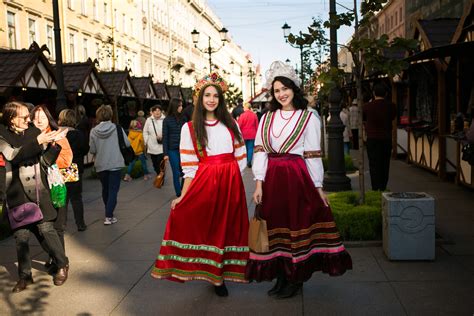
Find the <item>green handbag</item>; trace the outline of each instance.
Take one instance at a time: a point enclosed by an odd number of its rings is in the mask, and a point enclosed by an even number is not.
[[[50,194],[52,203],[55,208],[59,208],[66,205],[66,200],[67,190],[63,178],[57,165],[53,164],[52,166],[48,167],[48,173],[47,177],[50,190]]]

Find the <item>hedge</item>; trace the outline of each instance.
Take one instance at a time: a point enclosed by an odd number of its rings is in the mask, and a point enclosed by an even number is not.
[[[358,170],[354,165],[352,158],[350,155],[346,155],[344,156],[345,166],[345,170],[348,172],[353,172],[357,170]],[[328,157],[326,156],[322,158],[322,159],[324,170],[327,171],[328,169]]]
[[[343,240],[350,240],[354,241],[367,240],[382,240],[382,225],[381,202],[381,191],[367,191],[365,204],[359,205],[359,192],[346,191],[327,194],[336,223]]]

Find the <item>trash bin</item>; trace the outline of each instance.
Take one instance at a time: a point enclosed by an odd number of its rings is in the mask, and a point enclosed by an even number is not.
[[[387,192],[382,194],[383,239],[383,248],[385,253],[390,260],[435,260],[435,203],[433,197],[423,192],[411,192],[393,193]]]

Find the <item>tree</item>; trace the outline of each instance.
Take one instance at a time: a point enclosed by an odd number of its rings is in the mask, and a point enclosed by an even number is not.
[[[243,98],[242,96],[242,92],[240,91],[238,87],[231,83],[228,83],[228,89],[225,93],[224,95],[225,99],[227,102],[227,106],[236,105],[239,98]]]
[[[392,82],[394,76],[399,74],[409,66],[408,62],[391,57],[390,52],[410,51],[415,49],[418,45],[418,41],[396,37],[390,41],[387,35],[383,35],[379,38],[375,38],[363,37],[359,31],[359,23],[356,15],[354,13],[357,11],[355,7],[354,10],[338,14],[331,15],[328,20],[322,24],[325,28],[334,27],[337,29],[344,25],[351,26],[355,21],[355,32],[353,38],[347,47],[351,54],[354,62],[353,73],[356,82],[358,106],[360,110],[360,121],[362,121],[362,108],[363,104],[362,87],[362,81],[366,73],[371,72],[376,72],[387,76]],[[360,28],[368,27],[370,22],[370,18],[374,16],[377,11],[381,10],[388,0],[362,0],[361,10],[362,18]],[[318,79],[324,83],[324,88],[330,90],[330,87],[339,86],[341,73],[338,69],[332,69],[328,67],[318,75]],[[359,175],[360,203],[364,203],[365,199],[364,156],[364,148],[362,138],[362,125],[359,132],[360,156]],[[327,43],[329,42],[321,25],[312,24],[313,28],[309,27],[309,33],[303,35],[322,41],[324,37]],[[346,45],[337,44],[341,46]]]

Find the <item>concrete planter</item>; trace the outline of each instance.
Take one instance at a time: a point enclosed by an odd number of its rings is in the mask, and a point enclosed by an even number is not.
[[[383,240],[383,248],[385,253],[390,260],[435,260],[435,209],[434,198],[425,193],[419,192],[417,193],[382,193]]]

